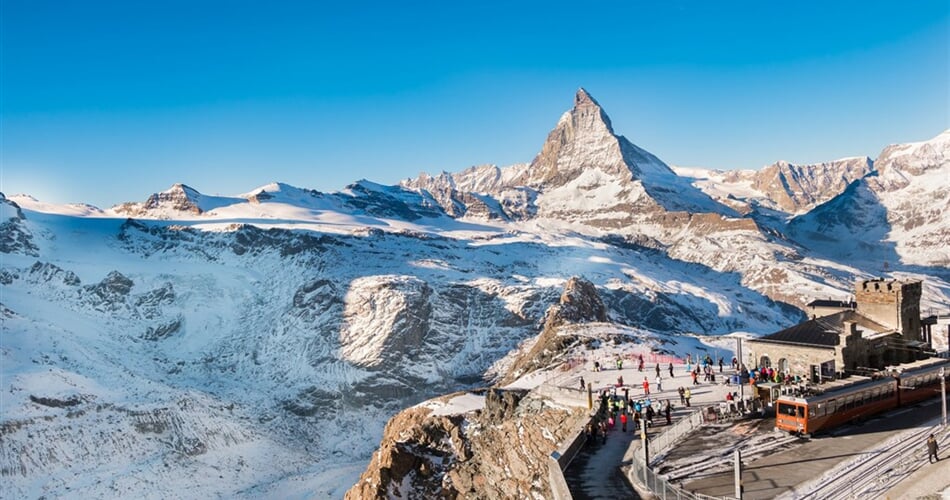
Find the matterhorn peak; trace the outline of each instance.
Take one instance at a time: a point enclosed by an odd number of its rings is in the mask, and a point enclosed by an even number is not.
[[[575,94],[575,107],[585,105],[589,105],[600,106],[598,102],[581,86]]]
[[[573,108],[563,115],[548,136],[541,151],[533,161],[521,181],[526,185],[542,189],[549,189],[559,187],[577,178],[586,171],[599,170],[613,177],[628,180],[633,179],[633,173],[624,160],[618,138],[614,134],[609,118],[594,98],[585,89],[579,88],[575,96]]]

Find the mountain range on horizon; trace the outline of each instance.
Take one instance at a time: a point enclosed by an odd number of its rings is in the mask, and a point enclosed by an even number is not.
[[[16,496],[121,496],[194,494],[259,497],[281,493],[341,497],[367,464],[388,418],[403,407],[499,377],[498,363],[539,334],[546,313],[573,276],[584,276],[602,297],[605,317],[659,351],[681,354],[697,348],[696,336],[770,333],[802,319],[804,305],[817,298],[848,299],[855,279],[881,275],[925,281],[921,309],[950,309],[950,129],[927,141],[889,146],[876,157],[847,158],[809,166],[779,162],[755,172],[673,167],[615,132],[607,114],[597,101],[581,88],[530,164],[474,166],[456,173],[422,174],[392,186],[361,180],[330,194],[274,182],[237,196],[211,196],[179,183],[140,202],[123,203],[105,210],[86,205],[49,205],[25,195],[0,196],[0,313],[4,322],[2,377],[0,471]]]

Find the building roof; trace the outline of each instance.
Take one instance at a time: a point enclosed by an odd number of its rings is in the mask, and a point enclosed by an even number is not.
[[[854,323],[869,333],[887,333],[895,331],[877,323],[858,312],[851,310],[847,310],[830,315],[806,321],[755,340],[756,341],[831,347],[839,345],[841,334],[844,330],[844,322],[850,322]]]
[[[852,301],[848,302],[835,300],[826,299],[819,299],[811,302],[807,304],[807,307],[827,307],[848,308],[852,309],[856,307],[856,303]]]

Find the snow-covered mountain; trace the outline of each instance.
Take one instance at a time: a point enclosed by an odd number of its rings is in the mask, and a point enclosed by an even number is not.
[[[839,259],[875,260],[883,266],[918,265],[946,271],[950,266],[950,249],[946,244],[950,239],[950,177],[950,129],[928,141],[887,146],[875,162],[875,171],[852,184],[842,193],[811,211],[794,218],[789,225],[790,234],[814,251]]]
[[[868,157],[857,157],[810,165],[796,165],[782,160],[759,170],[737,170],[723,171],[695,168],[673,167],[678,175],[694,179],[693,183],[711,196],[745,213],[751,210],[752,204],[792,214],[805,212],[841,193],[852,182],[862,178],[872,171],[873,163]]]
[[[950,304],[950,277],[940,259],[947,236],[930,238],[930,231],[946,231],[946,193],[948,187],[946,133],[931,142],[887,148],[873,165],[873,172],[830,195],[832,176],[794,169],[812,198],[831,200],[787,223],[787,215],[749,202],[749,212],[690,177],[681,176],[659,159],[615,133],[602,107],[582,88],[530,163],[506,167],[484,166],[408,180],[396,187],[360,181],[331,194],[275,183],[235,196],[208,196],[180,183],[143,201],[102,210],[80,206],[56,207],[25,196],[0,197],[0,314],[3,318],[0,468],[5,491],[16,497],[339,496],[355,482],[379,441],[385,421],[398,410],[437,395],[482,383],[487,369],[540,331],[545,314],[572,276],[583,276],[598,289],[609,321],[651,332],[675,353],[680,333],[772,332],[802,318],[798,307],[815,298],[848,298],[854,278],[879,272],[875,259],[887,255],[891,274],[926,279],[923,308]],[[858,237],[871,251],[856,256],[851,240]],[[782,207],[761,188],[762,206]],[[858,163],[835,168],[858,176]]]

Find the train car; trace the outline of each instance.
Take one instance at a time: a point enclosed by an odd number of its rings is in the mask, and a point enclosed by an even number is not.
[[[804,397],[781,396],[776,402],[776,428],[805,435],[810,435],[856,419],[860,419],[900,406],[910,405],[925,399],[937,396],[940,392],[942,370],[946,379],[950,381],[950,360],[932,358],[898,366],[889,370],[890,375],[877,379],[854,377],[832,383],[839,385],[828,387],[820,394]]]
[[[941,386],[940,373],[943,369],[944,377],[950,380],[950,360],[937,358],[929,359],[899,366],[896,370],[896,376],[899,381],[899,391],[900,405],[909,405],[925,399],[939,395]]]
[[[819,394],[805,397],[781,396],[776,402],[776,428],[805,436],[857,419],[865,418],[880,412],[897,407],[899,403],[897,379],[890,377],[875,379],[864,377],[853,377],[836,387],[832,387]]]

